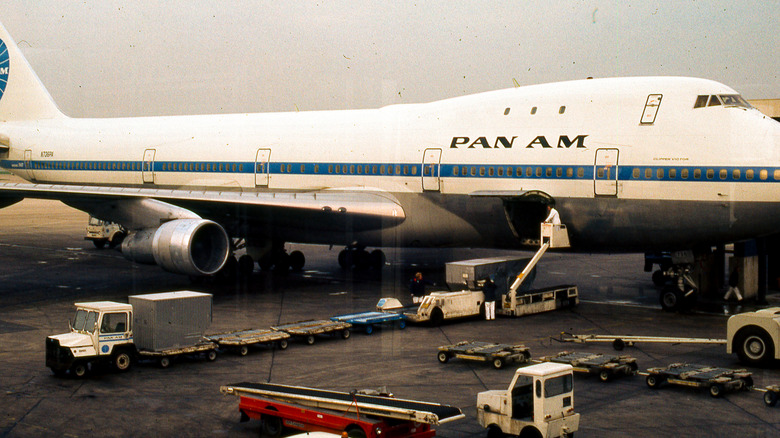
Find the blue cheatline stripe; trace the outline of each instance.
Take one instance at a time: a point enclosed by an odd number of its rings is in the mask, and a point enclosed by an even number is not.
[[[209,162],[183,161],[155,161],[150,164],[139,161],[126,161],[0,160],[0,167],[11,170],[60,171],[142,172],[151,170],[156,173],[250,174],[263,173],[271,175],[368,176],[418,177],[423,176],[464,179],[527,179],[550,180],[594,180],[608,181],[615,179],[614,167],[604,167],[550,164],[525,165],[495,164],[485,165],[444,163],[437,165],[425,165],[417,163],[282,162],[261,163],[226,161]],[[780,167],[718,166],[645,166],[619,165],[617,177],[619,181],[734,182],[780,182]]]

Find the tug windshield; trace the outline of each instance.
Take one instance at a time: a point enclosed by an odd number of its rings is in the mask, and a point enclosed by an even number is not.
[[[75,331],[92,333],[95,329],[97,318],[97,312],[84,310],[85,309],[78,309],[74,318],[72,326],[73,330]]]

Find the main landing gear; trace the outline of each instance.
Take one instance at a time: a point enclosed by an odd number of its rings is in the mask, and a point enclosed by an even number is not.
[[[354,269],[360,271],[371,269],[379,271],[385,264],[386,258],[383,252],[377,248],[369,253],[363,246],[348,246],[338,254],[338,261],[341,268],[347,270]]]

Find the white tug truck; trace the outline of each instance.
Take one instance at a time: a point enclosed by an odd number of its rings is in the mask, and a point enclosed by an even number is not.
[[[76,303],[76,312],[73,320],[69,322],[70,333],[48,336],[46,340],[46,365],[57,375],[63,375],[69,372],[75,377],[82,377],[94,366],[100,363],[110,363],[118,371],[128,371],[136,358],[143,357],[154,359],[163,367],[169,366],[172,357],[184,354],[205,353],[208,360],[215,360],[217,344],[203,340],[203,336],[212,320],[212,294],[188,291],[179,291],[154,294],[129,296],[129,304],[105,301]]]
[[[505,434],[528,438],[572,437],[578,429],[580,415],[574,412],[573,401],[573,369],[571,365],[554,363],[544,363],[526,367],[518,368],[508,390],[491,390],[479,393],[477,397],[477,419],[480,425],[488,429],[487,438],[501,437]]]

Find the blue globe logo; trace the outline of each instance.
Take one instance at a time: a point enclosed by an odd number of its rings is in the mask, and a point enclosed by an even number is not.
[[[1,100],[7,84],[9,73],[9,56],[8,49],[4,41],[0,40],[0,98]]]

